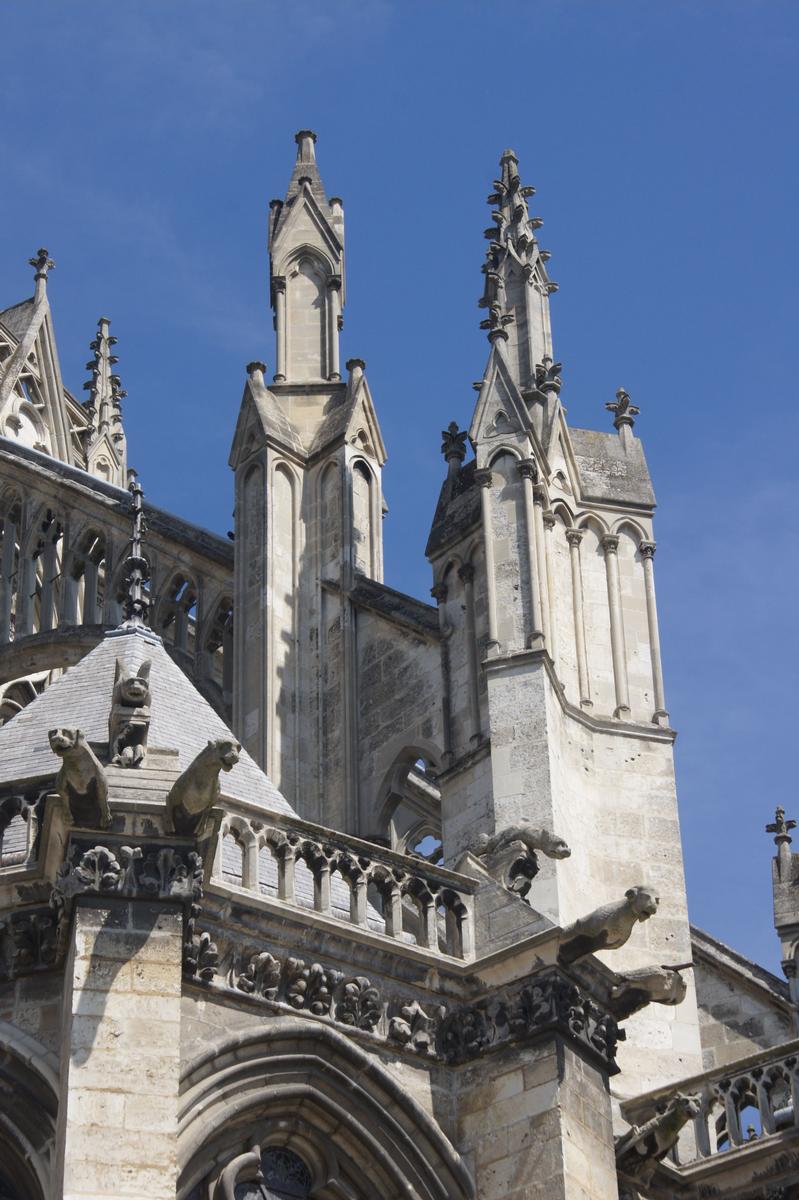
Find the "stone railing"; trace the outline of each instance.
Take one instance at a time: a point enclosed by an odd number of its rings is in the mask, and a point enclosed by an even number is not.
[[[272,819],[265,820],[227,813],[220,827],[218,848],[212,878],[273,899],[456,958],[472,959],[474,952],[472,896],[478,886],[465,877],[416,857],[402,854],[298,820]]]
[[[677,1165],[685,1166],[754,1142],[759,1142],[782,1132],[799,1128],[799,1040],[774,1048],[681,1082],[674,1088],[662,1089],[623,1104],[622,1110],[626,1120],[640,1126],[661,1112],[675,1091],[696,1096],[700,1110],[688,1125],[670,1158]]]

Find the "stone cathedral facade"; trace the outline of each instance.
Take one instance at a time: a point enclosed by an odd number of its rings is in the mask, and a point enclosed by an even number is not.
[[[302,130],[286,197],[270,204],[268,243],[275,370],[250,362],[230,454],[236,530],[225,540],[147,503],[127,461],[121,381],[110,320],[99,318],[83,397],[71,394],[60,375],[47,250],[33,256],[34,296],[0,312],[0,1192],[1,1200],[557,1200],[788,1200],[799,1195],[798,860],[783,810],[773,820],[775,921],[787,978],[782,980],[690,924],[655,599],[654,496],[629,394],[619,388],[599,432],[567,424],[550,322],[552,283],[514,151],[504,151],[492,189],[481,301],[488,356],[473,408],[443,432],[442,488],[425,537],[433,604],[385,585],[382,540],[385,447],[363,360],[339,361],[345,291],[343,202],[328,196],[316,163],[315,134]]]

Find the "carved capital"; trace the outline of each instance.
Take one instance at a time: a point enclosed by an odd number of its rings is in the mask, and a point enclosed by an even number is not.
[[[464,584],[469,585],[473,583],[475,575],[475,567],[470,563],[465,563],[458,570],[458,575]]]
[[[328,291],[340,291],[342,287],[342,279],[340,275],[332,275],[327,279],[326,284]]]
[[[546,489],[544,487],[542,483],[536,483],[533,490],[534,502],[538,505],[543,506],[547,501]]]
[[[538,469],[537,464],[534,459],[530,458],[518,461],[517,469],[521,477],[531,479],[533,483],[536,483],[538,476]]]
[[[602,547],[606,554],[616,554],[619,544],[619,536],[617,535],[609,534],[602,537],[601,542]]]
[[[551,509],[547,509],[543,514],[544,525],[548,528],[553,528],[556,523],[556,517],[554,513]]]
[[[475,471],[474,478],[480,487],[489,488],[493,485],[493,473],[488,467]]]
[[[272,285],[276,293],[285,293],[286,289],[286,280],[285,276],[273,276],[272,281]]]
[[[566,538],[570,546],[575,547],[579,547],[584,535],[584,530],[574,528],[570,528],[565,531]]]
[[[448,592],[447,584],[442,581],[435,584],[431,589],[431,594],[438,603],[442,603],[446,601]]]
[[[642,558],[651,560],[654,556],[656,547],[656,543],[653,541],[644,541],[639,542],[639,550]]]

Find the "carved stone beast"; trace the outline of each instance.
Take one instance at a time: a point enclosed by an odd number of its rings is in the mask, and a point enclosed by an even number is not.
[[[656,913],[659,903],[659,895],[654,889],[645,885],[638,885],[628,889],[623,900],[606,905],[579,919],[562,931],[559,958],[562,963],[568,964],[599,950],[619,948],[627,942],[636,924],[647,920]]]
[[[81,731],[76,729],[57,728],[50,731],[48,736],[51,749],[63,761],[55,781],[55,789],[68,805],[74,823],[81,827],[93,829],[105,829],[111,824],[111,817],[108,801],[108,789],[102,766],[90,747]]]
[[[676,966],[652,966],[630,970],[619,977],[619,982],[611,989],[610,999],[619,1003],[625,1015],[629,1015],[645,1004],[656,1003],[673,1006],[681,1003],[687,994],[687,985],[679,971],[693,965],[689,963]],[[617,1019],[621,1019],[618,1009],[614,1009]]]
[[[209,811],[220,799],[219,775],[221,770],[230,771],[239,760],[242,745],[233,739],[218,739],[209,741],[174,784],[167,798],[167,826],[179,835],[194,836],[199,833]]]
[[[484,834],[479,836],[470,848],[474,855],[484,860],[486,868],[495,879],[523,899],[527,896],[533,880],[538,872],[538,852],[552,859],[564,859],[572,853],[564,840],[547,829],[534,826],[525,821],[498,831],[492,835]]]
[[[149,682],[151,662],[145,659],[135,675],[127,675],[123,660],[118,658],[116,662],[115,678],[111,711],[109,719],[109,759],[112,765],[127,767],[139,767],[144,760],[150,723],[150,706],[151,700]]]
[[[620,1137],[616,1145],[616,1161],[617,1169],[621,1175],[648,1185],[658,1164],[677,1143],[682,1128],[701,1111],[700,1097],[677,1092],[669,1101],[665,1111],[656,1115],[639,1128],[635,1126],[625,1134]]]

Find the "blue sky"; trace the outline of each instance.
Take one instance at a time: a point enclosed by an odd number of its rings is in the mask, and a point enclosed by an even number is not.
[[[226,461],[248,360],[273,357],[265,237],[268,200],[286,189],[298,127],[317,129],[319,164],[329,193],[345,198],[348,296],[342,357],[364,357],[387,444],[386,581],[426,598],[431,580],[422,552],[442,473],[439,430],[452,419],[467,422],[489,346],[478,327],[487,194],[504,146],[515,147],[552,255],[554,337],[571,424],[607,429],[606,401],[624,384],[642,410],[638,422],[659,499],[656,566],[669,706],[678,730],[677,764],[691,908],[696,923],[775,969],[779,961],[771,924],[770,841],[762,830],[778,802],[799,818],[792,753],[797,704],[796,299],[796,150],[799,8],[783,0],[442,2],[409,0],[165,0],[118,4],[31,0],[3,5],[2,160],[0,307],[31,294],[30,253],[47,244],[58,265],[50,286],[65,380],[79,394],[97,317],[109,315],[118,338],[130,452],[150,499],[221,532],[231,527],[231,480]]]

